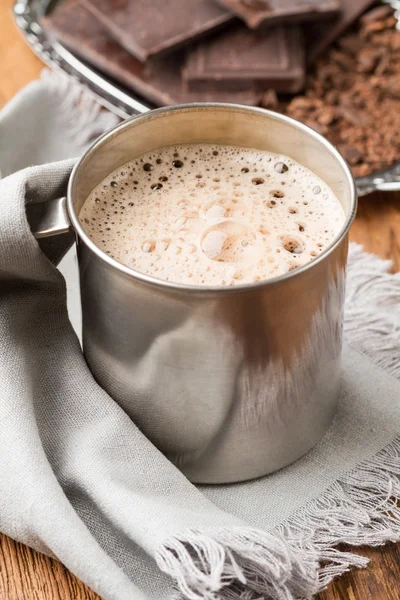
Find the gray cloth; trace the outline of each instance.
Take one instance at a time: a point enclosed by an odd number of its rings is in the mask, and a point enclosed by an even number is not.
[[[273,475],[253,482],[224,486],[194,486],[156,450],[115,402],[97,385],[85,363],[77,337],[67,316],[65,280],[55,266],[72,243],[68,236],[40,247],[30,232],[24,204],[47,201],[64,194],[73,159],[22,170],[0,181],[0,417],[3,425],[0,440],[0,529],[6,534],[62,561],[68,568],[107,600],[191,598],[195,600],[224,598],[296,600],[310,597],[348,567],[366,564],[358,555],[333,550],[339,542],[379,544],[400,539],[399,510],[395,504],[400,495],[400,277],[387,274],[388,264],[353,247],[350,260],[345,330],[347,341],[343,358],[343,392],[336,421],[317,447],[293,465]],[[78,95],[73,85],[65,95],[65,121],[59,118],[55,98],[64,82],[47,75],[47,81],[29,86],[0,117],[0,169],[7,174],[14,169],[74,154],[74,137],[67,124],[79,118],[84,124],[88,99],[75,106]],[[34,128],[21,126],[33,112],[41,118],[42,140],[50,140],[51,155],[47,155]],[[87,129],[87,139],[97,132],[92,128]],[[86,138],[81,134],[78,151]]]

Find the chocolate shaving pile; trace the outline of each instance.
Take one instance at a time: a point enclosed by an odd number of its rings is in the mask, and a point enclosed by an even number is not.
[[[363,176],[386,168],[400,159],[400,33],[396,28],[397,21],[390,6],[379,6],[366,13],[349,32],[340,37],[323,58],[317,60],[314,71],[306,78],[306,93],[281,104],[271,90],[263,96],[263,106],[278,109],[290,116],[303,122],[325,136],[338,148],[350,165],[355,176]]]

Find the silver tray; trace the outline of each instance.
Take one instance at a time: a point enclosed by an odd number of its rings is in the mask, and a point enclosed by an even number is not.
[[[71,53],[62,45],[49,37],[40,25],[40,20],[55,4],[57,0],[17,0],[12,8],[16,24],[25,38],[28,44],[39,58],[51,68],[55,70],[61,70],[75,79],[95,96],[99,103],[123,119],[133,115],[146,112],[152,108],[149,103],[116,83],[94,68]],[[400,191],[400,162],[383,171],[374,173],[368,176],[357,178],[356,183],[360,197],[376,190],[385,191]],[[400,0],[392,0],[389,2],[396,10],[400,15]]]

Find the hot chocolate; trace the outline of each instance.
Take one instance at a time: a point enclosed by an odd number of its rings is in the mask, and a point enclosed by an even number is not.
[[[313,260],[336,238],[345,221],[345,215],[341,205],[330,187],[311,171],[289,157],[255,149],[224,145],[192,144],[164,147],[135,158],[105,178],[91,193],[82,207],[79,217],[84,229],[98,247],[118,261],[140,272],[172,282],[194,285],[224,286],[255,282],[278,276]]]

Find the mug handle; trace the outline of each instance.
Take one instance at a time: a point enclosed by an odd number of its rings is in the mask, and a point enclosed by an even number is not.
[[[26,207],[28,221],[32,232],[35,238],[39,239],[47,237],[66,233],[71,229],[71,225],[67,210],[66,201],[66,197],[61,197],[47,202],[27,204]]]

